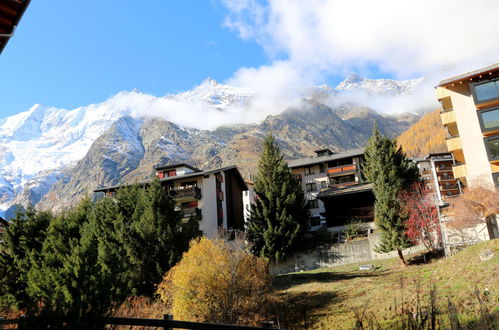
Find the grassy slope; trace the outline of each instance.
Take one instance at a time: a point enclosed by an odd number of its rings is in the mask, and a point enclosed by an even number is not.
[[[460,309],[475,309],[478,305],[473,301],[472,293],[476,287],[481,293],[488,291],[489,304],[498,312],[499,262],[499,239],[473,246],[448,259],[440,259],[428,264],[414,265],[404,269],[399,266],[397,259],[382,260],[371,262],[378,268],[372,271],[358,271],[359,263],[299,273],[286,274],[278,277],[275,284],[284,299],[295,303],[294,313],[307,309],[307,327],[330,329],[352,328],[355,322],[354,309],[362,310],[366,305],[369,311],[375,312],[379,321],[393,317],[393,312],[389,309],[394,306],[394,298],[399,306],[403,296],[404,301],[415,301],[418,282],[424,297],[422,301],[426,304],[429,289],[434,283],[437,287],[438,303],[442,308],[446,308],[447,297],[451,297]],[[481,261],[479,257],[480,252],[487,249],[492,249],[495,255],[491,260]],[[304,324],[304,316],[296,316],[295,324]],[[405,287],[401,290],[401,281]]]

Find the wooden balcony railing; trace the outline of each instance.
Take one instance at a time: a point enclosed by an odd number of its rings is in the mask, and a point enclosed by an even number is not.
[[[202,210],[198,208],[186,208],[182,209],[183,214],[183,218],[193,218],[197,220],[200,220],[202,217]]]
[[[440,188],[441,191],[456,190],[460,189],[458,188],[460,187],[456,184],[452,184],[454,185],[441,185]]]
[[[347,172],[352,172],[356,171],[356,164],[347,164],[349,165],[345,165],[329,168],[328,167],[327,173],[331,175],[334,175]]]
[[[358,184],[358,181],[351,181],[349,182],[338,183],[336,184],[332,183],[328,186],[331,188],[342,188],[350,186],[353,186]]]
[[[169,195],[174,199],[189,198],[191,197],[197,199],[201,199],[201,190],[197,187],[179,187],[177,188],[173,188],[168,191]]]

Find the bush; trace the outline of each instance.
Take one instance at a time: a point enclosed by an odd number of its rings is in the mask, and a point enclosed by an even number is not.
[[[271,278],[268,273],[268,263],[266,259],[253,256],[245,247],[244,239],[238,238],[230,242],[222,239],[208,239],[204,237],[191,243],[189,251],[184,254],[182,260],[165,275],[163,282],[159,285],[158,292],[162,301],[170,305],[175,319],[202,322],[211,322],[231,324],[244,324],[255,322],[261,313],[271,290]]]
[[[364,229],[364,225],[360,219],[353,218],[346,224],[345,228],[344,233],[347,239],[347,240],[351,240],[355,237],[361,234]]]

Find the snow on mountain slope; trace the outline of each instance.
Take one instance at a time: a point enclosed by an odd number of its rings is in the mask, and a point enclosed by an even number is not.
[[[199,85],[193,89],[176,95],[172,95],[167,97],[176,100],[191,103],[206,103],[209,105],[215,106],[220,109],[225,109],[228,107],[236,105],[242,106],[246,105],[249,100],[254,93],[254,91],[246,88],[242,88],[221,84],[210,78],[208,78]]]
[[[338,91],[351,91],[349,92],[358,91],[365,92],[370,95],[374,95],[395,96],[403,94],[407,94],[413,91],[415,87],[423,81],[423,77],[411,80],[374,79],[370,79],[362,77],[352,72],[344,81],[337,85],[335,89]]]
[[[213,130],[223,125],[246,124],[263,120],[269,113],[253,114],[251,104],[254,93],[251,89],[230,86],[218,83],[212,79],[207,79],[202,83],[191,90],[182,93],[160,97],[144,94],[137,91],[121,92],[100,103],[85,106],[70,110],[44,106],[37,104],[31,107],[28,111],[0,120],[0,216],[14,203],[37,202],[51,187],[56,181],[60,181],[63,170],[83,159],[94,142],[119,120],[126,117],[136,120],[158,117],[182,127],[191,127],[200,130]],[[321,102],[335,96],[343,91],[362,88],[378,93],[409,92],[418,82],[417,80],[401,82],[386,80],[371,80],[352,75],[334,89],[325,85],[309,88],[303,91],[304,98]],[[176,149],[175,145],[161,144],[165,148]],[[136,139],[136,132],[131,133]],[[193,133],[192,140],[197,137]]]

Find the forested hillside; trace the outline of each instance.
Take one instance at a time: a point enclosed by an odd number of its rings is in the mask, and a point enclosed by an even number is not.
[[[428,155],[430,153],[443,152],[447,152],[445,137],[446,132],[441,122],[439,110],[436,110],[425,115],[417,122],[406,131],[401,134],[397,139],[398,143],[407,154],[408,157],[420,157]]]

